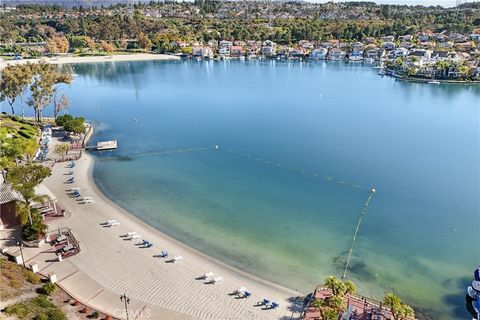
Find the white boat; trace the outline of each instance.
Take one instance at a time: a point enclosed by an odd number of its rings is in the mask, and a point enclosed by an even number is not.
[[[436,85],[440,84],[440,82],[436,80],[432,80],[434,81],[429,81],[428,84],[438,84]]]

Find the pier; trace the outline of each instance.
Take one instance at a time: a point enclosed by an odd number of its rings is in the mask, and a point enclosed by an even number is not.
[[[87,146],[86,149],[89,150],[95,150],[99,151],[108,150],[112,150],[117,149],[117,140],[113,140],[109,141],[99,141],[96,146]]]

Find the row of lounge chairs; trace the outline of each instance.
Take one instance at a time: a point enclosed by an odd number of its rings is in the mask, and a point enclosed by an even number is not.
[[[70,193],[73,197],[81,199],[81,202],[85,204],[92,203],[94,203],[94,199],[92,197],[88,196],[82,196],[78,187],[75,187],[70,189]]]

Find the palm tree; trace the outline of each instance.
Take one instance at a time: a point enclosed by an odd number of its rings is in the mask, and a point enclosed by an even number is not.
[[[334,276],[328,276],[325,281],[324,286],[329,289],[333,291],[333,295],[337,296],[339,295],[343,296],[346,290],[346,287],[344,283],[339,279]]]
[[[311,304],[310,306],[315,308],[319,310],[319,312],[324,305],[325,305],[325,301],[321,299],[315,299]]]
[[[356,288],[355,284],[351,281],[350,280],[348,281],[344,281],[344,284],[346,288],[345,294],[352,294],[356,292]]]

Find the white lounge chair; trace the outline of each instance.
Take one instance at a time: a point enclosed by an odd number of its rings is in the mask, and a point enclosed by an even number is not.
[[[137,232],[127,232],[125,235],[125,237],[129,237],[137,234]]]
[[[111,227],[115,226],[119,226],[121,224],[118,221],[114,220],[107,220],[106,225],[106,226]]]
[[[223,278],[221,277],[209,277],[211,278],[207,278],[205,283],[210,283],[214,284],[223,280]]]
[[[131,240],[141,238],[141,235],[137,234],[132,234],[134,235],[127,236],[126,239]]]
[[[176,256],[171,260],[174,262],[180,261],[184,259],[182,256]]]
[[[203,279],[212,278],[215,276],[213,272],[209,272],[207,274],[206,272],[203,276]]]

